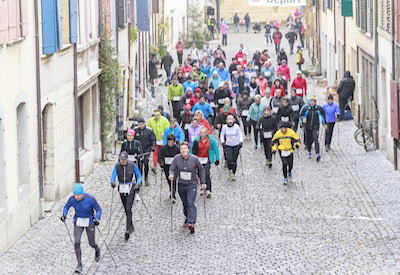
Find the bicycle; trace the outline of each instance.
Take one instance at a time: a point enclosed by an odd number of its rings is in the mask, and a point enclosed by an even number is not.
[[[358,145],[363,146],[367,152],[367,147],[368,147],[375,143],[373,127],[374,123],[377,123],[377,120],[367,120],[363,121],[357,125],[358,129],[354,132],[354,137]]]

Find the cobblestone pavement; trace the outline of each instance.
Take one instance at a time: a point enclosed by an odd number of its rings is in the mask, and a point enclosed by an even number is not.
[[[392,164],[378,151],[367,152],[356,144],[353,137],[355,128],[353,120],[336,125],[332,149],[328,154],[323,150],[321,163],[306,158],[306,150],[296,151],[293,182],[283,187],[279,160],[274,160],[274,167],[270,170],[264,166],[265,159],[261,149],[253,150],[253,142],[247,142],[241,151],[243,162],[239,162],[238,182],[227,182],[224,167],[212,167],[213,198],[206,200],[207,218],[204,214],[203,197],[197,196],[198,221],[195,235],[190,235],[187,229],[182,229],[183,217],[180,199],[173,207],[173,222],[171,231],[169,192],[164,178],[160,197],[160,170],[155,176],[151,173],[151,187],[142,188],[142,195],[153,217],[149,218],[140,202],[136,201],[134,207],[135,232],[128,242],[124,241],[125,216],[119,197],[115,196],[112,208],[111,230],[107,236],[107,222],[110,212],[111,190],[108,183],[114,161],[99,164],[92,175],[85,180],[86,191],[97,197],[103,209],[100,229],[119,267],[115,267],[98,233],[97,240],[102,246],[103,260],[99,263],[93,263],[94,251],[88,246],[85,235],[82,240],[84,272],[88,274],[298,274],[398,274],[400,261],[399,240],[400,216],[398,198],[400,194],[400,174],[393,171]],[[37,223],[6,253],[0,259],[0,274],[71,274],[76,265],[74,250],[66,230],[59,218],[68,196],[55,205],[51,213]],[[228,35],[227,55],[229,60],[240,42],[252,53],[255,48],[265,46],[262,34],[239,34]],[[321,89],[316,88],[315,81],[309,79],[310,94],[316,93],[320,104],[324,97]],[[296,70],[293,56],[288,57],[293,71]],[[72,229],[71,211],[67,223],[70,233]]]

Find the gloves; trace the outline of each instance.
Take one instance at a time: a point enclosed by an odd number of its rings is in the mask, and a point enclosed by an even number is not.
[[[215,165],[218,166],[219,164],[219,160],[217,160],[216,162],[215,160]]]
[[[297,149],[301,148],[300,147],[299,144],[296,144],[295,147]]]
[[[275,156],[276,152],[277,151],[272,151],[272,155],[273,153]]]
[[[93,220],[94,225],[97,226],[99,225],[99,221],[97,220]]]
[[[154,152],[155,151],[155,147],[151,147],[151,151]]]
[[[243,144],[241,141],[239,144],[239,149],[242,148]]]
[[[222,143],[223,148],[227,147],[226,146],[226,144],[224,143]]]
[[[179,147],[180,142],[180,140],[179,142],[177,139],[176,143]]]
[[[113,182],[111,182],[111,187],[114,188],[115,188],[116,184],[115,181]]]
[[[61,220],[61,221],[65,223],[66,219],[66,216],[64,215],[60,218]]]

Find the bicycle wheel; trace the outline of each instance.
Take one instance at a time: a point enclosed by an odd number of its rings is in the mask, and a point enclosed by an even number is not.
[[[362,131],[362,128],[358,128],[354,133],[354,137],[356,140],[356,137],[359,133],[360,132]]]
[[[368,130],[364,129],[360,129],[362,130],[358,132],[355,138],[358,145],[359,144],[361,146],[368,146],[372,143],[373,139],[372,135],[371,134]]]

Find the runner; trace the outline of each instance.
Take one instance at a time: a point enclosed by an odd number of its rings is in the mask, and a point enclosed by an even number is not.
[[[247,121],[251,123],[254,133],[255,149],[259,148],[258,147],[258,140],[259,132],[257,128],[256,129],[256,125],[258,121],[263,115],[265,106],[261,103],[261,97],[259,94],[254,97],[254,103],[250,106],[249,111],[247,118]]]
[[[244,71],[242,68],[239,72],[239,75],[235,77],[233,84],[233,92],[235,93],[237,100],[240,98],[242,93],[250,83],[250,79],[249,78],[245,76]],[[221,106],[220,107],[221,109]]]
[[[182,111],[183,110],[185,105],[189,104],[190,101],[193,96],[193,92],[191,88],[192,87],[188,87],[188,89],[187,89],[185,94],[182,97],[180,102],[181,106]]]
[[[245,137],[245,139],[249,141],[250,140],[251,132],[251,124],[247,119],[250,107],[253,103],[254,102],[252,98],[248,97],[248,93],[249,92],[245,91],[242,94],[242,98],[239,99],[238,104],[238,112],[240,115],[243,125]]]
[[[332,138],[334,128],[336,120],[336,118],[340,116],[340,111],[339,107],[337,103],[333,102],[333,95],[329,94],[327,103],[326,103],[321,107],[324,111],[326,118],[327,129],[325,134],[325,144],[326,152],[330,151],[330,146]]]
[[[188,132],[189,142],[189,146],[191,146],[195,138],[195,137],[200,135],[200,128],[201,126],[197,117],[194,117],[192,120],[192,122],[189,127]]]
[[[145,181],[145,185],[148,186],[149,184],[148,176],[149,170],[149,157],[151,152],[155,150],[156,146],[156,137],[153,131],[150,127],[147,127],[144,118],[138,118],[138,126],[134,127],[135,134],[134,136],[136,140],[140,142],[142,147],[143,157],[139,159],[139,169],[142,176],[144,173]]]
[[[219,85],[219,89],[215,92],[214,97],[214,101],[217,106],[218,104],[218,109],[222,108],[224,106],[224,102],[225,98],[231,98],[229,92],[224,89],[224,83],[222,82],[221,81]]]
[[[184,91],[183,86],[179,83],[177,78],[173,77],[171,86],[170,84],[168,90],[168,100],[173,103],[172,104],[173,112],[173,117],[175,117],[178,121],[180,124],[180,116],[181,108],[180,101],[184,95]]]
[[[129,129],[127,133],[127,140],[121,145],[121,149],[120,153],[124,152],[124,151],[128,153],[129,160],[136,162],[137,164],[139,163],[139,159],[143,156],[143,149],[140,141],[136,140],[134,140],[135,132],[133,129]]]
[[[212,129],[210,124],[205,118],[201,110],[197,110],[194,115],[195,115],[195,116],[198,120],[201,126],[205,126],[203,127],[207,128],[207,134],[211,134],[212,133]]]
[[[183,129],[185,136],[185,140],[188,141],[188,130],[193,117],[194,117],[193,111],[192,113],[191,110],[191,106],[192,105],[188,104],[184,106],[184,111],[181,112],[181,128]]]
[[[237,160],[241,148],[243,144],[243,138],[241,130],[238,124],[235,124],[235,118],[231,115],[229,115],[226,120],[228,125],[224,125],[222,128],[220,139],[223,146],[226,152],[226,159],[228,164],[228,168],[229,172],[228,173],[227,178],[234,181],[236,180]]]
[[[260,90],[258,84],[256,83],[256,79],[255,77],[251,77],[251,82],[249,84],[244,90],[248,92],[248,96],[253,99],[256,94],[260,94]]]
[[[280,122],[289,122],[292,126],[293,118],[293,111],[290,105],[289,106],[289,101],[286,97],[282,99],[282,105],[279,107],[277,115],[277,121]]]
[[[294,87],[296,91],[296,95],[301,97],[304,99],[307,95],[307,86],[306,79],[302,77],[302,73],[299,69],[297,72],[297,76],[293,81],[291,86],[292,90]]]
[[[211,181],[210,172],[211,166],[214,162],[217,167],[219,164],[219,152],[217,143],[215,139],[207,134],[207,129],[203,125],[200,129],[200,136],[196,137],[192,145],[191,149],[191,153],[198,156],[201,163],[205,169],[206,181],[207,186],[205,195],[209,199],[212,195]]]
[[[279,150],[279,154],[281,158],[282,163],[282,167],[284,178],[283,184],[285,185],[288,183],[288,179],[291,180],[292,178],[293,160],[293,156],[294,148],[300,148],[300,143],[298,135],[294,131],[290,129],[290,124],[286,122],[283,122],[280,129],[275,134],[272,140],[273,147],[272,148],[272,153],[275,154],[277,150]]]
[[[304,102],[302,97],[296,95],[296,89],[294,88],[292,88],[291,92],[291,96],[289,99],[289,105],[291,106],[293,113],[293,125],[292,129],[296,132],[297,132],[299,121],[299,114],[301,109],[304,105]]]
[[[270,105],[272,111],[272,115],[278,120],[278,113],[279,109],[281,106],[283,101],[283,97],[281,95],[281,89],[277,89],[275,92],[275,96],[271,98]]]
[[[175,118],[171,118],[170,121],[170,127],[166,128],[163,135],[163,145],[164,147],[167,143],[167,136],[171,134],[175,136],[176,138],[176,143],[178,144],[181,142],[185,141],[185,136],[183,131],[177,122],[177,119]]]
[[[156,172],[157,162],[158,152],[161,147],[162,147],[163,143],[163,138],[165,129],[166,129],[170,126],[169,122],[166,118],[161,116],[161,112],[159,109],[155,109],[153,115],[148,121],[148,127],[150,127],[153,131],[156,137],[157,141],[156,140],[156,145],[153,156],[153,166],[152,170],[155,174]]]
[[[321,122],[327,131],[327,127],[325,118],[325,114],[323,110],[320,106],[316,105],[316,97],[312,95],[309,105],[304,106],[300,114],[300,119],[304,125],[305,129],[306,145],[309,153],[307,158],[311,159],[311,147],[313,143],[315,143],[316,157],[317,162],[321,159],[320,152],[318,137],[319,133],[319,126]]]
[[[239,121],[236,116],[236,115],[230,112],[230,106],[228,105],[224,105],[223,110],[223,112],[218,114],[214,122],[214,127],[220,131],[221,133],[222,127],[222,126],[226,124],[227,118],[230,114],[231,115],[234,117],[236,123],[239,125]]]
[[[214,113],[212,108],[210,104],[206,102],[206,99],[204,95],[201,95],[199,99],[199,102],[195,104],[193,108],[193,111],[195,114],[197,110],[199,110],[203,113],[204,117],[205,118],[209,121],[210,121],[210,117],[214,116]]]
[[[74,248],[78,263],[75,273],[82,273],[83,269],[80,244],[83,231],[86,229],[86,232],[90,246],[95,249],[95,261],[99,263],[101,256],[101,248],[95,241],[95,226],[99,226],[99,221],[101,216],[102,210],[96,199],[90,194],[84,192],[84,186],[79,183],[75,183],[73,187],[73,195],[69,199],[64,207],[61,221],[65,223],[71,205],[75,209],[74,222]],[[96,212],[94,216],[94,211]]]
[[[170,188],[170,195],[171,193],[171,187],[172,189],[172,202],[175,203],[176,198],[175,193],[176,195],[176,180],[172,181],[169,180],[169,172],[170,166],[175,155],[179,154],[179,147],[176,143],[176,137],[172,134],[171,134],[167,136],[167,145],[162,147],[159,153],[159,162],[161,167],[164,171],[164,173]]]
[[[118,177],[118,189],[122,203],[124,207],[126,215],[126,223],[125,240],[129,239],[131,233],[133,232],[134,228],[132,220],[132,207],[135,195],[135,193],[139,191],[139,186],[141,183],[142,177],[138,168],[133,162],[128,160],[128,155],[126,152],[122,152],[119,156],[119,161],[114,167],[111,178],[111,187],[115,188],[116,184],[116,180]]]
[[[183,205],[183,210],[185,217],[185,221],[182,227],[187,227],[190,231],[191,235],[195,233],[195,229],[194,225],[197,217],[197,210],[194,204],[197,193],[197,185],[200,178],[201,188],[206,190],[205,170],[197,156],[190,154],[190,148],[188,142],[182,142],[179,147],[180,150],[180,154],[176,155],[173,160],[169,170],[169,180],[172,181],[177,180],[178,184],[178,192],[181,198]]]
[[[232,107],[232,103],[230,99],[230,97],[229,99],[228,97],[224,99],[224,106],[226,105],[230,106],[230,108],[229,112],[236,115],[236,111],[235,108]],[[219,111],[219,113],[223,112],[223,108],[222,107]]]
[[[264,116],[260,118],[258,122],[257,123],[257,129],[261,129],[261,133],[262,141],[264,145],[264,152],[267,160],[266,161],[266,165],[268,165],[270,169],[272,166],[272,157],[271,144],[272,138],[276,131],[277,131],[278,125],[276,119],[272,116],[271,115],[271,110],[269,107],[265,107],[264,112]]]

